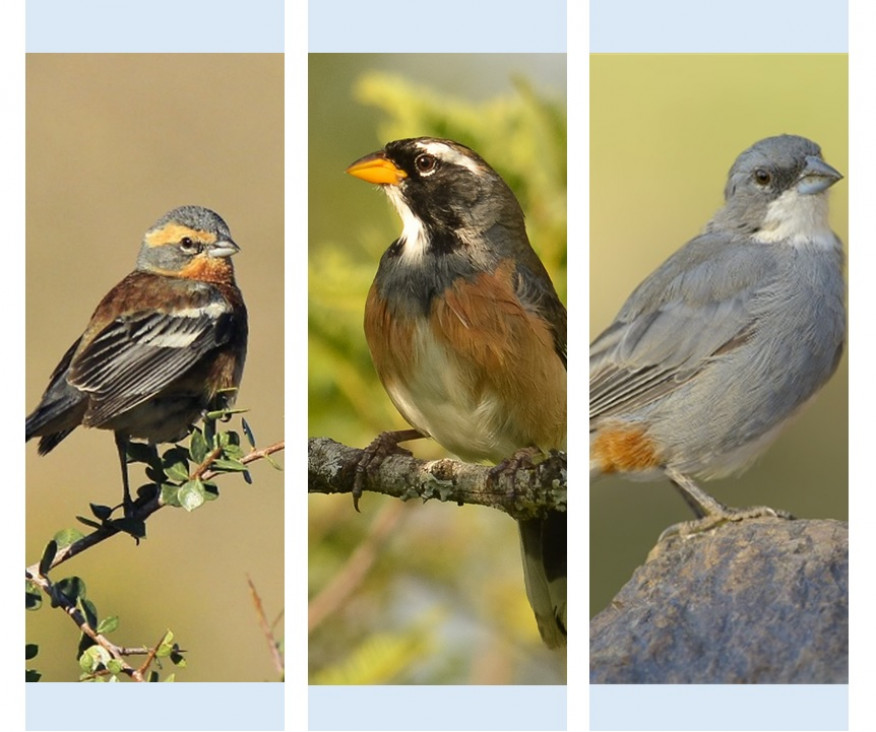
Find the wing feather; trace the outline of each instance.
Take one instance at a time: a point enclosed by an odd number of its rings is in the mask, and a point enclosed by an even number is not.
[[[636,289],[624,305],[614,322],[590,345],[590,425],[600,418],[634,410],[661,397],[684,384],[714,359],[745,342],[757,326],[757,300],[766,293],[777,269],[771,248],[748,244],[739,238],[724,234],[706,234],[693,240],[671,257]]]
[[[228,342],[231,335],[233,317],[230,304],[217,299],[207,306],[177,314],[152,311],[130,313],[115,319],[89,341],[76,355],[71,366],[68,379],[71,385],[90,394],[89,420],[92,425],[98,425],[115,415],[126,411],[155,396],[194,366],[207,353]]]

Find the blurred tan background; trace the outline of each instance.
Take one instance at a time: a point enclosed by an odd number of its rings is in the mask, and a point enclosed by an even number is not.
[[[27,58],[26,400],[29,409],[35,407],[58,360],[82,331],[102,295],[133,269],[143,233],[166,211],[181,204],[198,204],[214,209],[225,219],[242,251],[234,257],[237,279],[250,313],[249,352],[238,401],[261,447],[283,439],[283,55],[185,54],[178,55],[46,54]],[[191,513],[167,507],[147,521],[147,538],[137,547],[129,537],[116,536],[52,572],[55,579],[74,574],[83,578],[101,617],[119,614],[122,626],[110,637],[121,645],[153,645],[169,627],[188,654],[188,668],[175,670],[177,681],[278,681],[247,585],[248,574],[260,593],[269,622],[283,611],[283,474],[262,461],[252,466],[253,486],[233,474],[220,479],[220,499]],[[111,431],[78,429],[48,456],[38,458],[36,442],[26,445],[27,505],[26,560],[34,563],[55,531],[71,526],[86,530],[74,517],[89,514],[88,501],[114,505],[121,499],[120,470]],[[45,681],[75,681],[78,634],[69,618],[46,606],[27,614],[27,641],[41,645],[40,655],[28,665],[41,671]],[[130,466],[132,488],[144,482],[142,466]],[[282,619],[274,630],[282,639]]]
[[[351,162],[397,138],[427,135],[453,138],[476,149],[510,184],[525,211],[529,236],[565,302],[566,196],[565,55],[528,54],[310,54],[309,67],[309,433],[364,447],[381,431],[407,426],[380,386],[361,330],[365,299],[382,253],[400,235],[401,222],[380,190],[343,173]],[[563,683],[563,656],[544,648],[525,596],[516,523],[497,510],[440,503],[403,503],[366,492],[356,514],[349,496],[311,495],[309,502],[310,683],[357,683]],[[421,440],[406,444],[419,456],[447,456],[433,441]]]
[[[848,176],[848,140],[847,57],[843,55],[642,55],[591,55],[591,207],[590,270],[591,339],[607,327],[633,288],[675,250],[699,232],[722,203],[726,174],[738,154],[759,139],[784,132],[806,136],[821,145],[826,161]],[[847,419],[847,356],[836,374],[813,403],[750,470],[739,477],[710,482],[704,486],[722,502],[735,506],[771,504],[802,517],[846,519],[848,514]],[[641,483],[606,478],[591,485],[591,614],[603,609],[652,547],[661,531],[671,524],[690,518],[689,510],[669,482]],[[834,230],[847,245],[848,188],[855,181],[845,179],[832,187],[831,218]]]

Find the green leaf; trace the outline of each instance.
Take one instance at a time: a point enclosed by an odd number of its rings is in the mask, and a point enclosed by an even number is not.
[[[212,467],[219,470],[235,472],[243,472],[247,470],[246,465],[236,460],[220,459],[214,461]]]
[[[31,643],[26,643],[25,648],[25,657],[27,661],[34,658],[38,655],[39,645]]]
[[[88,673],[94,673],[107,664],[112,658],[108,651],[99,645],[92,645],[81,654],[79,658],[79,665],[82,670]]]
[[[45,576],[48,572],[57,553],[58,546],[56,541],[53,540],[48,542],[45,548],[39,564],[39,569],[40,575]]]
[[[26,682],[38,682],[41,677],[41,673],[35,670],[30,670],[26,670]]]
[[[165,682],[174,682],[175,680],[175,674],[171,673],[165,680]]]
[[[228,443],[223,448],[223,458],[236,460],[242,458],[244,454],[244,451],[239,444],[233,443]]]
[[[181,668],[185,668],[187,664],[185,657],[180,653],[175,651],[170,654],[170,659],[173,664]]]
[[[160,465],[158,466],[150,466],[146,468],[145,473],[147,478],[155,484],[161,484],[165,480],[165,476],[163,470]]]
[[[84,580],[76,576],[72,576],[61,580],[56,584],[56,588],[72,602],[76,602],[81,598],[86,597],[86,586]]]
[[[241,418],[242,428],[247,439],[251,447],[255,448],[256,444],[255,438],[250,426],[245,418]]]
[[[135,538],[139,543],[139,539],[146,537],[146,528],[145,521],[141,519],[130,518],[113,519],[110,523],[119,530],[124,532]]]
[[[281,471],[283,470],[283,467],[276,462],[270,455],[265,455],[264,458],[274,469]]]
[[[57,544],[58,548],[64,548],[85,537],[83,533],[74,528],[68,528],[60,531],[54,535],[54,539]]]
[[[183,448],[175,447],[164,453],[162,460],[163,471],[167,478],[173,481],[182,482],[187,481],[189,474],[188,453]]]
[[[219,443],[221,447],[227,451],[230,446],[240,446],[240,436],[234,431],[229,430],[219,434]]]
[[[190,441],[190,452],[193,461],[199,464],[204,460],[209,451],[209,447],[206,439],[203,433],[200,429],[195,429],[192,433]]]
[[[104,526],[100,523],[87,518],[77,515],[76,518],[78,521],[85,525],[95,529],[99,529]]]
[[[122,662],[117,659],[113,658],[107,662],[106,665],[107,670],[114,675],[118,674],[122,672],[123,666]]]
[[[158,460],[157,449],[155,445],[151,445],[147,443],[133,442],[128,442],[126,446],[126,453],[128,462],[134,462],[150,464],[158,464]]]
[[[167,505],[176,507],[180,507],[179,494],[180,487],[172,484],[163,484],[161,487],[161,492],[160,503],[163,505]]]
[[[108,506],[98,504],[90,503],[89,505],[93,515],[97,518],[103,521],[109,518],[112,512],[112,508]]]
[[[217,446],[216,441],[216,431],[215,420],[207,418],[203,424],[204,437],[207,443],[210,448]]]
[[[190,512],[201,506],[206,501],[205,493],[202,482],[198,479],[185,482],[179,489],[178,496],[179,504],[186,510]]]
[[[246,412],[250,410],[246,408],[236,408],[232,409],[225,409],[209,411],[206,415],[207,419],[214,420],[218,420],[227,421],[232,415]]]
[[[155,653],[156,657],[161,658],[169,657],[176,649],[175,645],[173,642],[174,635],[172,631],[168,630],[165,635],[159,643]]]
[[[86,617],[87,624],[93,629],[97,627],[98,621],[98,613],[96,607],[92,601],[83,597],[79,597],[79,604]]]
[[[97,633],[104,635],[115,631],[119,626],[119,620],[118,616],[111,616],[102,620],[101,620],[96,629]]]
[[[144,501],[152,500],[157,494],[159,490],[159,484],[163,482],[164,478],[163,473],[159,473],[159,477],[158,481],[140,485],[136,491],[137,500]]]
[[[26,610],[36,610],[42,605],[42,594],[38,586],[26,579]]]

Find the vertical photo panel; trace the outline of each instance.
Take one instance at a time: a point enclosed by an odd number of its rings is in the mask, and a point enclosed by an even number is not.
[[[566,54],[448,54],[310,54],[309,65],[309,421],[311,472],[309,511],[309,680],[311,685],[563,684],[565,680],[565,454],[566,253]],[[517,475],[563,475],[561,489],[507,499]],[[415,456],[374,440],[386,431],[407,431],[400,444]]]
[[[846,344],[845,278],[848,228],[848,57],[844,54],[617,54],[591,55],[591,324],[590,389],[591,469],[591,682],[601,684],[844,684],[848,682],[848,371]]]
[[[283,190],[283,54],[45,54],[29,54],[26,63],[26,245],[27,559],[31,576],[26,636],[35,654],[28,659],[29,674],[43,682],[89,680],[223,682],[281,681],[284,595],[283,457],[284,332],[283,289],[284,233]],[[89,630],[83,637],[71,618],[86,621]]]

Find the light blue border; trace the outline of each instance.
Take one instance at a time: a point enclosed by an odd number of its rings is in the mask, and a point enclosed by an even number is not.
[[[722,3],[692,0],[590,0],[590,51],[596,53],[844,53],[848,52],[848,5],[846,0],[740,0]],[[570,39],[575,32],[570,27]]]
[[[284,49],[284,0],[143,0],[136,2],[125,0],[26,0],[26,52],[63,52],[172,53],[252,53],[261,52],[282,53]]]
[[[309,730],[348,730],[393,732],[399,730],[504,730],[509,732],[519,730],[566,730],[566,686],[309,686]]]
[[[25,709],[27,730],[165,730],[284,730],[284,683],[156,683],[147,685],[124,682],[115,684],[43,683],[25,683]]]
[[[590,730],[671,730],[681,732],[689,730],[800,730],[848,730],[848,685],[605,685],[591,684],[590,689]]]
[[[412,2],[408,0],[310,0],[309,7],[309,52],[380,53],[404,52],[409,53],[566,53],[566,0],[442,0],[438,2]]]

